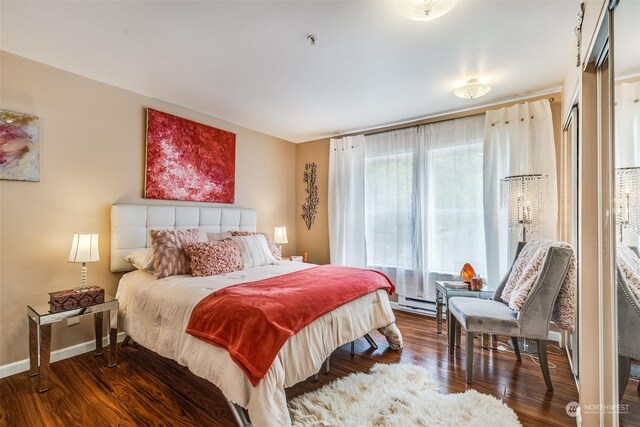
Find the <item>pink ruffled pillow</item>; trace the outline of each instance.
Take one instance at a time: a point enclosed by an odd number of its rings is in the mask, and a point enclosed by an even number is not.
[[[186,230],[150,230],[154,255],[154,273],[156,277],[161,278],[173,275],[186,274],[190,274],[190,268],[188,256],[183,249],[186,245],[202,240],[203,237],[198,229],[190,229]]]
[[[199,242],[190,244],[184,247],[190,259],[191,272],[193,276],[210,276],[233,272],[242,269],[242,260],[238,243],[230,239],[210,242]]]
[[[265,236],[269,249],[276,260],[282,260],[282,254],[280,250],[276,245],[272,239],[268,234],[260,232],[233,231],[232,234],[234,236],[246,236],[256,234],[261,234]]]

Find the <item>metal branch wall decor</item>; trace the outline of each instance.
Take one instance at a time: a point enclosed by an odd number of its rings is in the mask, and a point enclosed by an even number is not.
[[[580,68],[581,62],[581,55],[582,33],[582,29],[584,13],[585,5],[583,1],[580,5],[580,9],[577,16],[576,21],[576,25],[574,30],[576,37],[577,57],[576,66]]]
[[[305,201],[302,205],[302,213],[301,217],[304,219],[307,229],[310,230],[311,226],[315,220],[319,200],[316,182],[316,169],[317,165],[314,163],[306,163],[303,178],[303,182],[307,183],[305,191],[307,195]]]

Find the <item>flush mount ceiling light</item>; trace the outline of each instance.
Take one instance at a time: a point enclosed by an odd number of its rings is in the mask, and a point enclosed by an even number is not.
[[[491,91],[491,86],[487,84],[481,83],[476,79],[468,80],[466,84],[458,88],[454,91],[455,95],[461,98],[466,99],[473,99],[478,98],[485,95]]]
[[[398,5],[401,13],[408,18],[417,21],[427,21],[435,19],[445,14],[454,8],[458,0],[399,0]]]

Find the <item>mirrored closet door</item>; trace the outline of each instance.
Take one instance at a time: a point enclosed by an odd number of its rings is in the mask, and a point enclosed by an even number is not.
[[[614,132],[614,200],[616,235],[616,273],[618,330],[618,339],[619,415],[620,425],[633,425],[637,422],[640,411],[640,296],[640,259],[639,255],[640,213],[640,1],[620,1],[614,13]]]

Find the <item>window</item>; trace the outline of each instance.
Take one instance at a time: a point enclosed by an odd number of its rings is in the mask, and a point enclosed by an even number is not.
[[[483,202],[483,154],[484,116],[468,118],[394,131],[365,137],[364,152],[365,223],[367,266],[386,272],[396,284],[399,294],[416,296],[431,300],[435,297],[434,282],[442,274],[458,275],[464,263],[470,262],[478,274],[486,275]]]
[[[465,263],[470,262],[478,274],[486,275],[483,203],[483,143],[472,143],[430,150],[429,186],[428,221],[428,265],[431,272],[457,274]]]

